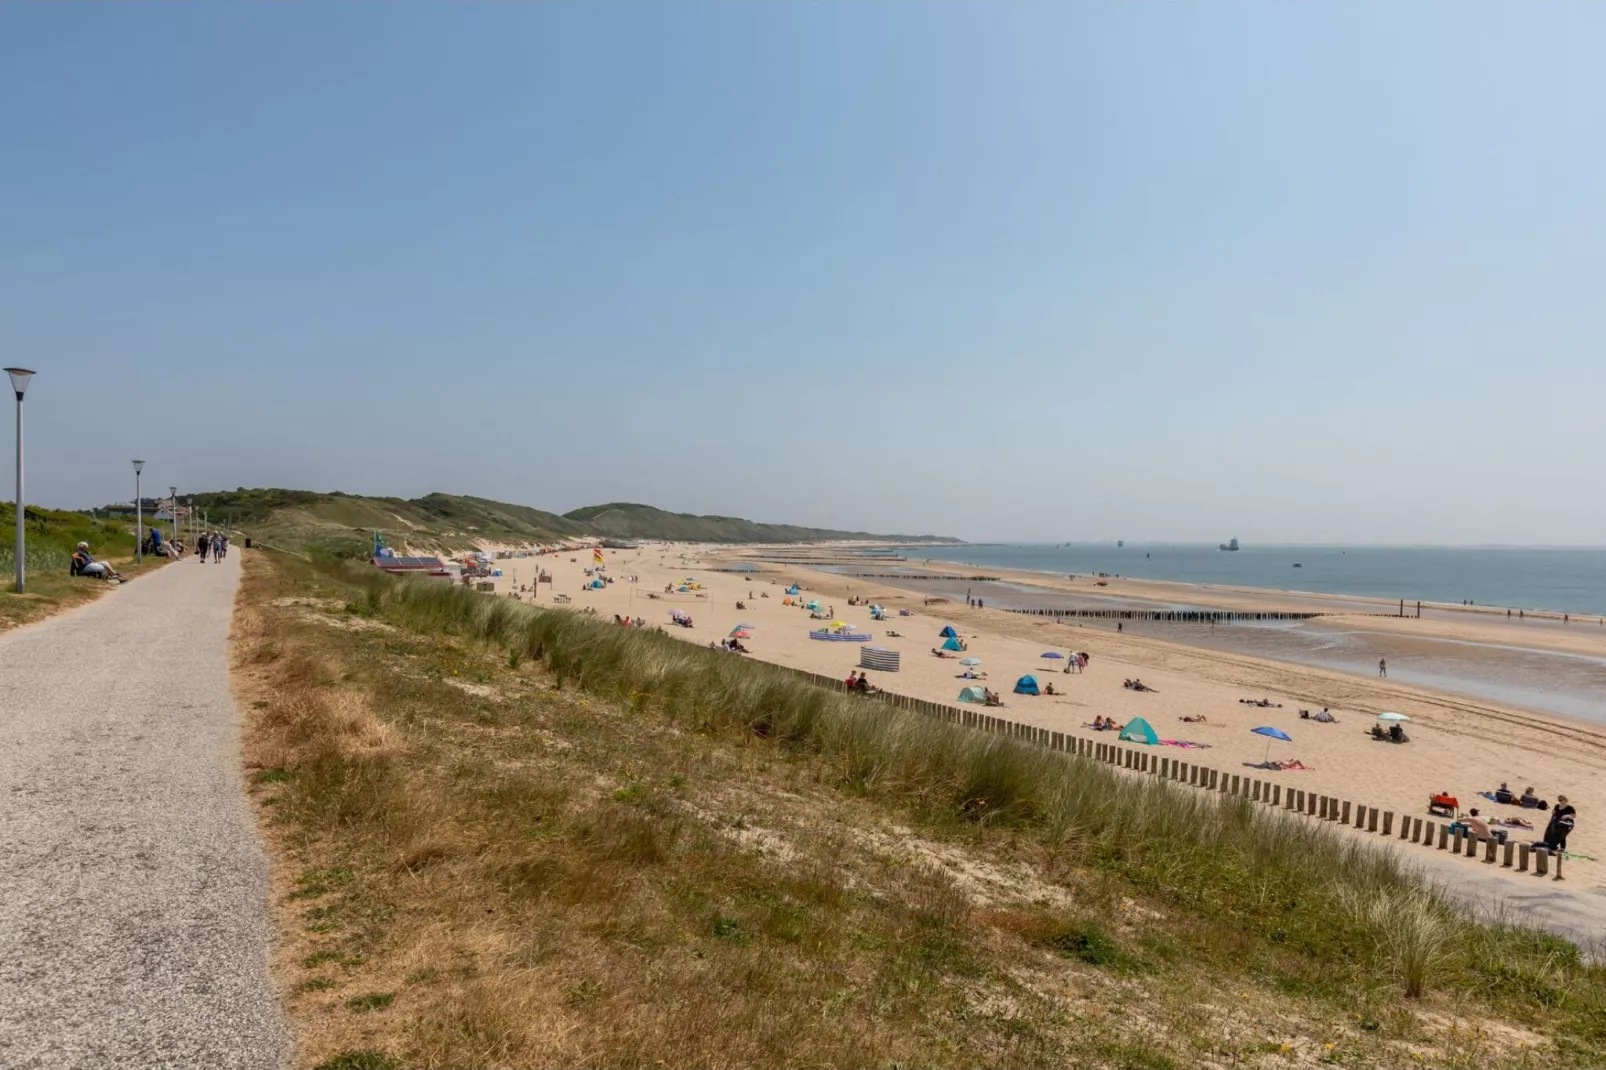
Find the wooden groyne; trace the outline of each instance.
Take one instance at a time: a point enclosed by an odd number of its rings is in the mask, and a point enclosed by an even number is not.
[[[983,575],[938,574],[918,573],[879,573],[857,572],[838,574],[847,578],[874,579],[885,579],[962,582],[996,582],[1000,577]]]
[[[1033,609],[1008,609],[1004,611],[1018,614],[1056,618],[1128,620],[1193,623],[1223,623],[1257,621],[1301,621],[1332,615],[1318,612],[1267,612],[1192,610],[1162,611],[1158,610],[1037,608]]]

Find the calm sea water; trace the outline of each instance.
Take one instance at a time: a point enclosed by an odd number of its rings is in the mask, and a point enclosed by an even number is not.
[[[1470,600],[1479,605],[1606,615],[1606,549],[1510,548],[1414,548],[1299,546],[1247,546],[1236,552],[1222,552],[1214,546],[1130,543],[1120,548],[1107,544],[994,544],[931,548],[931,559],[992,567],[1075,574],[1102,572],[1153,580],[1295,590],[1321,593],[1454,603]],[[926,553],[914,550],[911,560]]]

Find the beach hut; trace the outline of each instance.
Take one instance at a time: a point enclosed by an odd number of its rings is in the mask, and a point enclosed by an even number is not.
[[[1034,676],[1030,675],[1025,675],[1019,678],[1014,688],[1014,692],[1018,694],[1035,695],[1040,695],[1039,688]]]
[[[1120,741],[1139,742],[1148,745],[1158,745],[1157,735],[1147,721],[1141,717],[1135,717],[1130,720],[1122,730],[1119,736]]]
[[[952,625],[946,625],[939,633],[939,637],[944,638],[956,638],[959,634]]]
[[[948,651],[960,651],[964,649],[963,645],[957,637],[950,637],[943,642],[942,649]]]
[[[985,692],[983,688],[978,686],[970,686],[962,689],[958,696],[957,701],[966,703],[985,704]]]

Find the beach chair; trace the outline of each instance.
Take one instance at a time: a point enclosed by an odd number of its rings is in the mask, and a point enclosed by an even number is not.
[[[1458,800],[1454,797],[1441,794],[1430,795],[1428,808],[1430,815],[1441,817],[1456,818],[1459,807]]]

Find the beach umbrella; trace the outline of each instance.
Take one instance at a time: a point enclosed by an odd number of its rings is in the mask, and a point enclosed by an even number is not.
[[[745,628],[739,627],[734,629],[729,633],[729,637],[734,638],[751,638],[751,632]]]
[[[756,629],[757,625],[752,623],[747,623],[739,623],[734,626],[736,629],[751,630]]]
[[[1275,727],[1267,726],[1252,728],[1252,733],[1269,737],[1264,761],[1269,761],[1270,740],[1291,741],[1291,737],[1284,731]]]
[[[977,666],[982,664],[982,660],[974,657],[968,657],[960,660],[960,664],[969,667]]]
[[[1384,712],[1377,717],[1378,721],[1393,722],[1407,722],[1411,720],[1408,716],[1395,712]]]
[[[1041,655],[1041,658],[1048,659],[1063,659],[1064,655],[1054,651],[1050,651]]]

